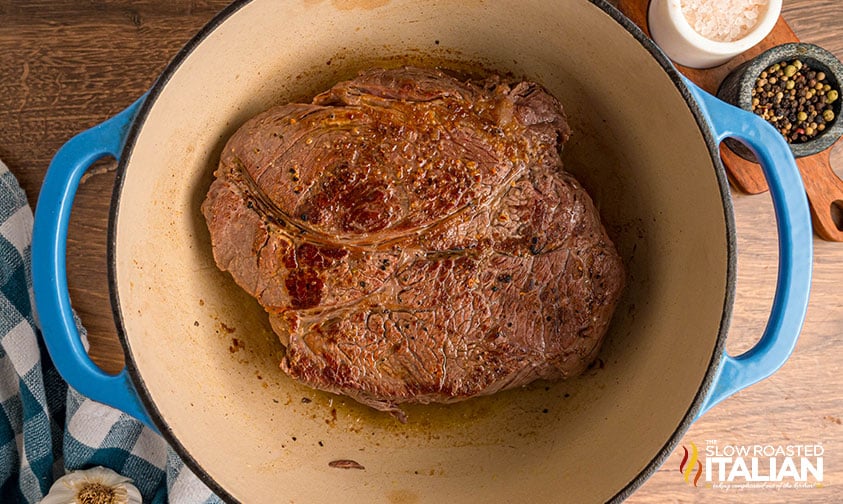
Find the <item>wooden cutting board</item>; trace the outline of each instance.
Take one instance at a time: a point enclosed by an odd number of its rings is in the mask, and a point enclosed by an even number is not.
[[[830,157],[832,146],[827,149],[814,155],[798,158],[796,162],[802,176],[810,206],[814,230],[824,240],[843,242],[843,181],[835,173],[832,167]],[[778,45],[800,41],[784,19],[780,17],[777,23],[769,35],[757,45],[722,65],[707,69],[694,69],[674,63],[677,69],[692,81],[711,94],[715,94],[721,82],[733,69],[768,49]],[[759,165],[744,159],[736,154],[723,143],[720,147],[721,158],[733,185],[743,193],[758,194],[767,191],[768,187]],[[647,11],[650,0],[618,0],[617,7],[649,36],[647,21]]]

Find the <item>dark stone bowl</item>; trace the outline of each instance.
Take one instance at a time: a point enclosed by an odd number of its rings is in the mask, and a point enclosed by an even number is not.
[[[788,43],[771,48],[734,69],[722,82],[717,94],[720,99],[748,111],[752,111],[751,92],[759,75],[771,65],[786,60],[799,59],[813,70],[826,73],[828,83],[840,93],[843,80],[843,64],[831,53],[819,46],[805,43]],[[806,142],[789,144],[794,157],[803,157],[818,153],[832,146],[843,133],[843,122],[840,118],[843,97],[839,97],[831,106],[835,116],[834,120],[826,125],[826,129]],[[738,141],[727,139],[726,143],[735,153],[748,160],[755,162],[755,158],[751,151]]]

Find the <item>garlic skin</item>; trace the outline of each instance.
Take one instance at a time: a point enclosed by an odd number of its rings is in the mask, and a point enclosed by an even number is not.
[[[142,498],[138,489],[131,484],[132,480],[104,467],[95,467],[90,469],[71,472],[55,481],[47,494],[40,504],[142,504]]]

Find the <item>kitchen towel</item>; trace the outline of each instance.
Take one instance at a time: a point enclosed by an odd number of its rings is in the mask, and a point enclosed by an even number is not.
[[[221,502],[184,464],[160,436],[133,418],[110,407],[86,398],[67,385],[53,366],[43,342],[33,306],[31,271],[31,244],[33,215],[23,191],[9,169],[0,160],[0,401],[3,413],[0,417],[0,502],[37,503],[45,496],[54,480],[70,471],[97,466],[107,467],[133,480],[146,502],[161,503],[208,503]],[[85,337],[84,327],[79,331]]]

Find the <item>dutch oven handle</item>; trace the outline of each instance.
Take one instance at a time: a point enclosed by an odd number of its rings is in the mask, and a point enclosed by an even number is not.
[[[794,349],[807,309],[812,271],[812,228],[804,187],[790,149],[779,133],[760,117],[727,104],[703,91],[685,78],[685,84],[696,99],[718,141],[731,137],[743,142],[756,154],[769,185],[777,221],[779,241],[779,266],[776,291],[769,321],[761,338],[753,348],[738,356],[724,355],[698,417],[725,398],[771,375],[784,364]],[[71,206],[82,175],[95,161],[108,154],[118,158],[133,120],[143,101],[144,96],[117,116],[74,137],[63,146],[52,160],[43,184],[36,209],[32,249],[34,295],[43,337],[57,369],[71,386],[87,397],[124,411],[157,430],[139,400],[126,369],[115,375],[106,374],[90,360],[83,346],[71,309],[66,276],[66,239]]]
[[[118,159],[125,143],[131,125],[145,97],[145,95],[116,116],[71,138],[56,154],[50,164],[40,191],[35,213],[32,244],[33,284],[35,304],[43,339],[56,368],[68,384],[87,397],[118,409],[140,420],[152,429],[157,431],[140,401],[125,367],[118,375],[110,375],[101,370],[89,357],[82,343],[71,307],[66,274],[66,246],[68,227],[72,204],[82,176],[93,163],[105,156],[110,155]]]
[[[729,137],[741,141],[751,149],[758,159],[769,186],[777,222],[779,249],[777,285],[769,320],[762,336],[755,346],[739,356],[723,355],[719,368],[697,418],[725,398],[771,375],[785,363],[793,351],[803,324],[808,304],[812,269],[812,230],[810,213],[803,183],[792,154],[785,140],[772,126],[759,116],[730,105],[705,92],[686,79],[684,80],[705,115],[718,143]]]

